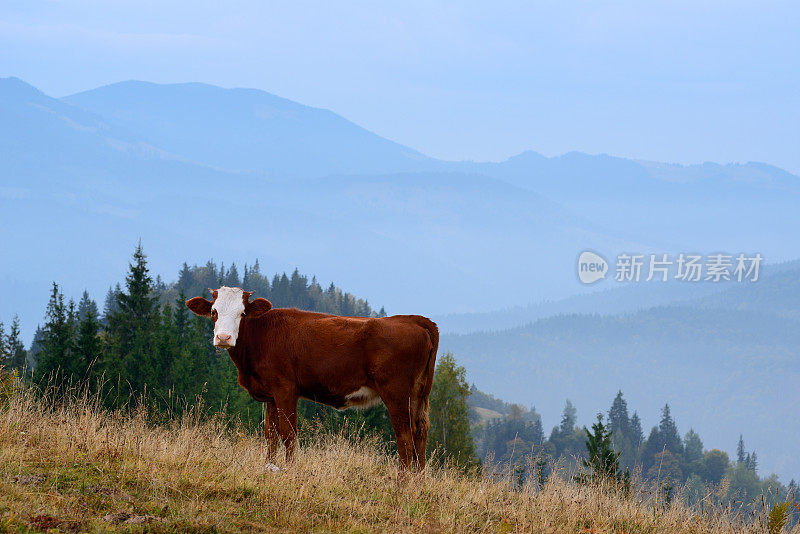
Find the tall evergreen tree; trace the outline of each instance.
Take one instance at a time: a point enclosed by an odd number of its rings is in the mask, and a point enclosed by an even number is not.
[[[240,287],[242,286],[237,267],[234,261],[226,274],[224,279],[223,284],[229,287]]]
[[[117,311],[108,317],[108,337],[110,344],[105,363],[109,381],[120,385],[117,398],[124,401],[131,393],[136,394],[144,392],[146,384],[156,383],[160,364],[156,350],[156,341],[160,316],[153,281],[148,269],[145,255],[140,242],[136,247],[126,280],[126,290],[117,294]]]
[[[577,420],[577,410],[571,401],[567,399],[563,410],[559,429],[562,435],[573,433]]]
[[[11,324],[9,333],[5,343],[8,356],[5,364],[10,368],[18,370],[21,376],[26,368],[28,352],[26,350],[20,336],[20,322],[19,318],[16,314]]]
[[[621,453],[614,450],[612,443],[612,432],[604,426],[602,414],[598,414],[596,423],[592,424],[592,431],[585,430],[587,437],[585,444],[589,458],[582,459],[582,465],[587,472],[578,477],[579,481],[586,482],[608,482],[623,483],[627,486],[629,479],[628,471],[622,472],[619,467],[619,458]]]
[[[684,455],[687,463],[700,462],[702,461],[703,453],[703,443],[698,434],[691,428],[684,437]]]
[[[103,315],[101,319],[101,323],[104,327],[108,325],[108,318],[119,311],[118,301],[118,297],[121,292],[121,288],[119,282],[114,286],[109,288],[105,298],[103,311]]]
[[[193,282],[193,273],[186,262],[184,262],[178,274],[178,279],[176,283],[176,288],[180,291],[187,292],[192,288]]]
[[[632,444],[635,450],[639,450],[644,441],[644,436],[640,418],[637,412],[635,410],[631,418],[631,430]]]
[[[60,291],[58,285],[54,282],[46,313],[46,322],[43,330],[44,336],[41,349],[39,353],[34,375],[36,381],[43,384],[50,380],[54,381],[51,385],[61,392],[75,380],[80,380],[81,365],[75,351],[75,338],[76,316],[74,302],[65,303],[64,296]]]
[[[622,391],[619,390],[612,403],[612,405],[609,411],[609,420],[608,429],[614,434],[618,436],[622,434],[628,437],[631,433],[630,422],[628,411],[627,404],[623,397]]]
[[[746,459],[746,452],[742,434],[740,435],[737,446],[737,463],[745,463]]]
[[[96,303],[90,299],[88,292],[84,291],[78,306],[78,314],[77,336],[75,346],[75,351],[80,363],[80,371],[82,375],[82,379],[87,380],[89,386],[93,391],[95,386],[94,382],[99,372],[99,366],[102,355],[102,345],[99,335],[101,327]]]
[[[632,430],[631,423],[628,412],[627,403],[624,398],[621,389],[615,397],[609,410],[608,428],[612,436],[612,443],[615,450],[621,453],[619,461],[625,468],[632,469],[635,465],[637,448],[633,445],[632,438]]]
[[[660,432],[662,442],[666,449],[673,453],[673,455],[682,456],[683,452],[683,447],[681,438],[678,431],[677,426],[671,415],[670,409],[667,403],[662,410],[662,416],[659,425],[659,434]]]
[[[748,454],[745,462],[746,466],[750,471],[757,472],[758,463],[756,450]]]

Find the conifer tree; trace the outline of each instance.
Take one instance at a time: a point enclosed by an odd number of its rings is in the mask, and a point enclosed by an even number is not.
[[[631,418],[631,422],[632,444],[637,451],[639,450],[644,441],[644,436],[641,423],[641,419],[635,410]]]
[[[158,368],[156,342],[159,313],[153,280],[149,273],[141,242],[136,247],[126,280],[126,290],[118,293],[116,298],[117,310],[108,317],[108,336],[110,345],[105,364],[108,377],[112,384],[119,384],[118,398],[125,401],[131,393],[136,394],[144,392],[146,383],[156,383]]]
[[[748,454],[745,464],[747,468],[751,471],[756,472],[758,465],[757,455],[756,451],[752,451],[752,452]]]
[[[43,331],[43,339],[35,369],[34,378],[38,383],[45,384],[49,379],[59,392],[63,392],[77,376],[81,367],[75,351],[75,332],[76,314],[73,302],[65,303],[64,296],[60,291],[58,285],[54,282],[46,313],[46,321]]]
[[[698,434],[691,428],[684,437],[684,455],[687,463],[700,462],[702,461],[703,453],[703,443]]]
[[[609,482],[628,484],[630,474],[626,469],[624,473],[619,469],[619,458],[622,452],[616,452],[612,444],[612,432],[604,426],[602,414],[597,414],[597,422],[592,425],[592,431],[585,430],[587,437],[585,444],[589,458],[582,459],[582,466],[589,472],[579,475],[578,479],[582,482]]]
[[[186,262],[184,262],[178,274],[178,279],[176,283],[176,288],[180,291],[186,292],[191,289],[193,282],[193,274],[191,270]]]
[[[608,427],[611,432],[618,435],[623,434],[627,435],[630,434],[630,421],[628,412],[627,403],[623,397],[622,391],[619,390],[612,403],[612,405],[609,411],[609,422]]]
[[[577,410],[571,401],[567,398],[562,414],[559,430],[562,435],[572,434],[577,420]]]
[[[20,336],[20,322],[19,318],[16,314],[11,324],[9,333],[5,345],[8,356],[5,363],[9,368],[18,370],[21,376],[26,368],[28,352],[26,350]]]
[[[78,320],[75,350],[80,366],[81,380],[87,380],[91,390],[95,390],[94,382],[99,372],[98,365],[102,356],[102,345],[99,337],[100,325],[98,312],[96,303],[90,299],[88,292],[84,291],[78,306]]]
[[[615,397],[609,410],[608,428],[612,434],[612,443],[615,450],[621,452],[620,462],[629,469],[634,467],[636,460],[636,449],[633,445],[632,440],[632,432],[631,423],[628,412],[627,403],[624,398],[621,389]]]
[[[659,431],[664,447],[675,455],[683,455],[683,445],[676,425],[671,415],[670,409],[667,403],[662,410],[662,417],[659,426]]]
[[[242,281],[240,280],[238,270],[234,261],[231,266],[227,273],[223,282],[223,285],[230,287],[242,287]]]
[[[740,434],[737,446],[737,463],[744,463],[746,460],[746,452],[742,434]]]

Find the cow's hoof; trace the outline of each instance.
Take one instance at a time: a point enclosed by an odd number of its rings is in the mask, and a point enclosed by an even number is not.
[[[271,463],[268,463],[264,465],[263,470],[265,472],[278,472],[282,469],[276,465]]]

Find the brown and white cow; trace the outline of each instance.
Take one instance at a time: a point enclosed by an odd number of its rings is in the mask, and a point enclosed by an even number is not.
[[[198,296],[185,303],[193,313],[214,319],[213,345],[226,349],[238,370],[238,382],[255,400],[265,403],[268,415],[265,425],[268,455],[274,462],[279,437],[285,445],[287,460],[292,460],[296,439],[298,398],[303,397],[338,409],[369,406],[382,401],[387,407],[396,438],[401,468],[408,469],[413,465],[422,470],[425,464],[425,450],[429,426],[428,411],[438,343],[438,329],[435,323],[420,315],[402,315],[380,318],[347,317],[290,309],[274,309],[269,301],[259,298],[249,301],[252,294],[239,288],[221,287],[212,291],[213,302]]]

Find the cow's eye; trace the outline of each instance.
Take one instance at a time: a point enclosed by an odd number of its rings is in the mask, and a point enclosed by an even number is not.
[[[241,314],[241,318],[244,318],[246,315],[246,313],[242,312]]]

